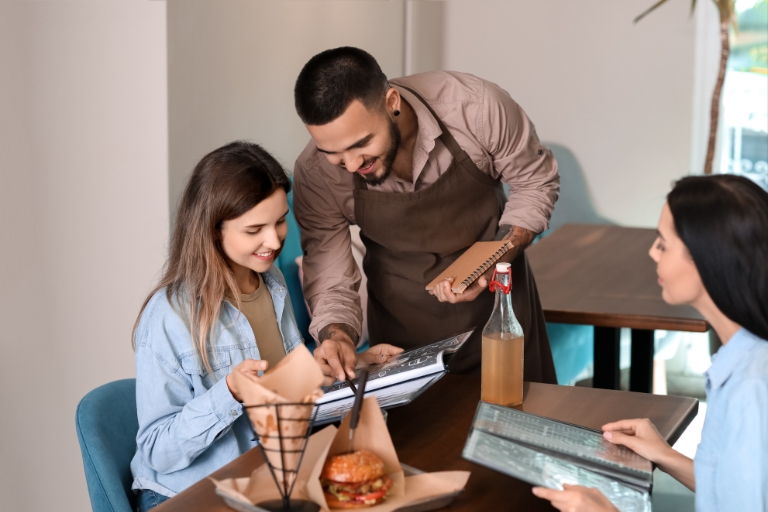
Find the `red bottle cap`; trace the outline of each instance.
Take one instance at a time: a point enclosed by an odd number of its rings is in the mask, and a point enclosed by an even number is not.
[[[500,290],[504,292],[504,294],[509,294],[512,288],[512,276],[511,265],[507,263],[499,263],[494,270],[489,286],[489,290],[493,292]],[[504,274],[508,275],[508,283],[505,285],[497,280],[497,275],[504,275]]]

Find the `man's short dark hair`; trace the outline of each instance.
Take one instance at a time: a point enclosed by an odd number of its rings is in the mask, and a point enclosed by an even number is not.
[[[305,124],[317,126],[326,124],[340,117],[354,100],[358,100],[369,110],[383,108],[385,94],[388,89],[387,78],[372,55],[362,50],[352,47],[342,47],[324,51],[312,57],[302,69],[295,84],[294,95],[296,111]]]

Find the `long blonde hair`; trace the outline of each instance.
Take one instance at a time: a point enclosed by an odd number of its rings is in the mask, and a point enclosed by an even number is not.
[[[239,302],[239,290],[222,248],[222,226],[224,222],[241,216],[280,188],[289,193],[291,184],[282,166],[267,152],[257,144],[244,141],[236,141],[211,152],[197,164],[187,184],[178,207],[169,254],[161,280],[144,302],[134,326],[132,338],[134,350],[136,346],[136,334],[141,316],[150,299],[155,293],[164,288],[168,300],[188,325],[193,342],[207,371],[212,374],[208,348],[226,291]]]

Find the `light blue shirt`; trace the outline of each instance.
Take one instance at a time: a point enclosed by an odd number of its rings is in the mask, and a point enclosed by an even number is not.
[[[695,496],[697,512],[721,511],[754,512],[768,511],[768,341],[759,338],[742,328],[714,355],[712,364],[706,373],[707,411],[700,443],[694,461],[696,492]]]
[[[139,428],[137,436],[137,451],[131,463],[133,479],[132,489],[148,489],[171,497],[210,474],[256,445],[247,416],[243,415],[242,405],[234,399],[227,386],[225,377],[244,359],[260,359],[255,336],[245,316],[227,301],[223,301],[220,315],[216,322],[209,352],[213,375],[206,371],[193,343],[188,327],[166,298],[166,290],[162,289],[153,296],[142,313],[136,335],[136,391]],[[286,353],[290,352],[303,342],[295,320],[285,281],[279,270],[274,266],[262,275],[272,298]]]

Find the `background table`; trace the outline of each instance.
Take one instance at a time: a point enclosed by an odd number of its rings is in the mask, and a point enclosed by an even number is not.
[[[425,471],[467,470],[473,472],[465,490],[452,504],[450,511],[554,510],[548,503],[533,496],[529,484],[464,460],[461,455],[480,395],[480,377],[475,375],[446,375],[411,404],[389,411],[388,425],[393,442],[401,462]],[[597,389],[524,383],[524,404],[518,408],[524,411],[596,429],[608,422],[626,418],[649,417],[664,438],[674,444],[698,411],[698,401],[691,398],[654,395]],[[154,510],[158,512],[190,512],[194,511],[231,512],[214,490],[214,485],[205,478]],[[213,474],[218,479],[245,477],[264,462],[258,449],[253,449]]]
[[[654,262],[647,254],[656,237],[656,231],[652,229],[599,225],[565,224],[526,250],[534,274],[545,317],[548,322],[595,325],[594,348],[594,370],[593,387],[619,390],[619,335],[621,327],[632,328],[630,390],[651,392],[653,376],[654,329],[700,332],[704,332],[709,328],[702,316],[690,306],[671,306],[662,300]]]

